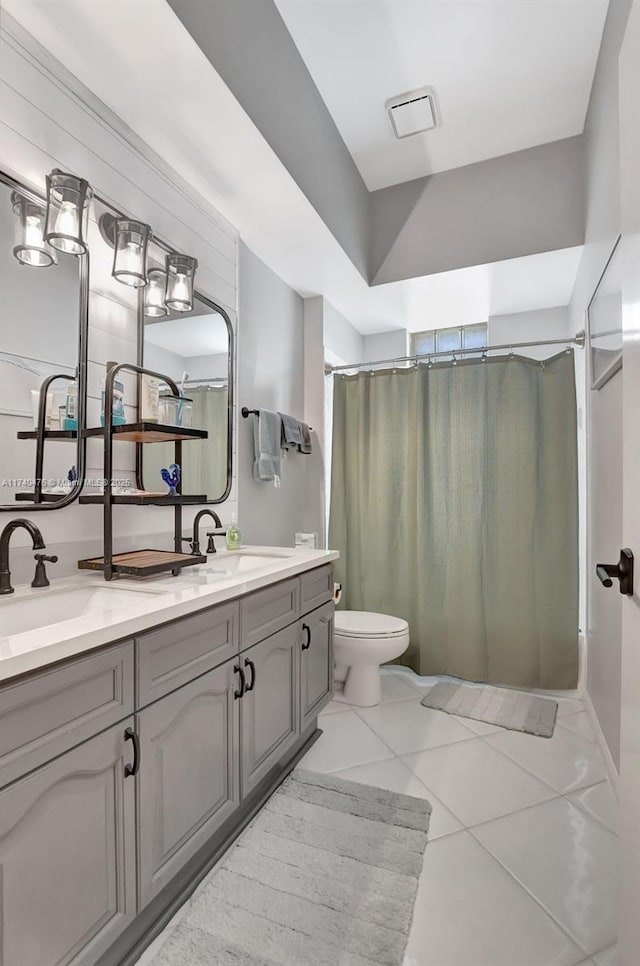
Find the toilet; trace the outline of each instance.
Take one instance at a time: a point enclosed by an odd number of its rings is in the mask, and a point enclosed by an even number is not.
[[[335,659],[335,682],[344,682],[344,690],[336,693],[335,700],[362,707],[374,706],[380,702],[381,696],[380,665],[403,655],[409,644],[409,627],[405,620],[383,614],[359,611],[335,611],[334,655]]]

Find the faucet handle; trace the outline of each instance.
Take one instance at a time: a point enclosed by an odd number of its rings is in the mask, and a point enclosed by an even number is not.
[[[226,536],[227,531],[221,528],[218,528],[212,531],[208,531],[206,535],[208,539],[206,552],[209,554],[216,553],[216,549],[215,545],[214,536]]]
[[[33,556],[36,561],[36,568],[34,578],[31,585],[34,588],[39,588],[51,586],[46,573],[45,562],[54,563],[58,562],[58,555],[47,555],[38,553]]]

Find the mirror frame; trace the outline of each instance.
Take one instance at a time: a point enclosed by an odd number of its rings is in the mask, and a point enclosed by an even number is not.
[[[229,497],[232,486],[233,460],[233,418],[235,399],[234,375],[235,371],[235,334],[229,314],[223,308],[199,290],[194,289],[194,298],[199,300],[223,318],[227,326],[228,342],[228,367],[227,371],[228,387],[227,436],[227,471],[226,486],[222,495],[215,499],[209,499],[200,505],[215,505],[225,502]],[[138,365],[144,368],[144,289],[140,288],[138,299]],[[142,456],[143,448],[142,444],[136,444],[136,488],[144,490]],[[159,241],[154,236],[154,241]]]
[[[76,362],[76,379],[78,386],[78,430],[76,450],[77,479],[70,491],[55,502],[32,503],[22,502],[15,502],[11,504],[0,504],[0,513],[11,512],[29,513],[62,509],[74,503],[80,495],[85,485],[86,463],[86,438],[84,434],[86,427],[88,349],[89,309],[89,280],[90,258],[88,250],[84,255],[74,256],[78,262],[79,285],[78,298],[78,352]],[[46,208],[46,197],[0,168],[0,183],[20,193],[30,200]],[[36,467],[44,456],[45,440],[43,436],[36,439]]]

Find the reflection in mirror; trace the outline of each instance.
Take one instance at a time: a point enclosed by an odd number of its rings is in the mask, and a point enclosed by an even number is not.
[[[618,237],[588,308],[588,315],[592,371],[592,389],[599,389],[619,370],[622,364],[623,335],[622,330],[622,265],[621,250]]]
[[[42,381],[55,373],[71,377],[53,382],[49,390],[45,427],[50,435],[64,431],[67,414],[75,405],[77,422],[77,373],[79,337],[80,259],[54,251],[43,242],[44,202],[13,184],[6,183],[3,178],[0,183],[0,384],[0,505],[13,510],[33,501],[35,489],[36,439],[18,439],[18,434],[33,433],[36,427],[38,395]],[[44,450],[42,502],[50,508],[73,489],[72,479],[79,463],[78,433],[70,430],[67,422],[67,439],[49,435]]]
[[[167,385],[160,385],[160,422],[203,429],[209,433],[206,440],[191,441],[182,447],[182,494],[187,495],[201,495],[213,503],[225,498],[228,492],[230,459],[229,376],[231,352],[230,333],[226,318],[211,304],[196,293],[193,311],[186,313],[170,313],[162,317],[144,315],[144,367],[170,376],[183,391],[183,398],[175,400]],[[142,488],[151,491],[164,490],[161,471],[173,462],[173,443],[142,447]]]

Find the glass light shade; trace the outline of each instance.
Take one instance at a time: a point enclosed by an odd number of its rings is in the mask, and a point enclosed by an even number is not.
[[[192,311],[195,272],[197,267],[197,259],[186,255],[172,253],[167,256],[166,262],[167,276],[166,305],[171,311],[186,312]]]
[[[56,250],[75,255],[85,254],[88,250],[86,239],[88,219],[88,208],[93,192],[87,181],[55,168],[47,177],[47,209],[45,233],[45,240]]]
[[[169,313],[165,303],[167,280],[167,275],[164,270],[157,268],[152,268],[147,273],[147,279],[148,283],[144,295],[144,316],[151,318],[158,318],[166,316]]]
[[[118,219],[115,224],[116,230],[113,267],[112,274],[115,279],[126,285],[138,288],[147,285],[146,265],[147,257],[147,249],[151,236],[151,230],[149,226],[143,223],[126,219]]]
[[[12,208],[15,218],[15,245],[13,249],[13,254],[20,263],[35,267],[47,267],[57,262],[55,251],[44,241],[44,232],[46,213],[47,209],[14,191],[11,196]]]

